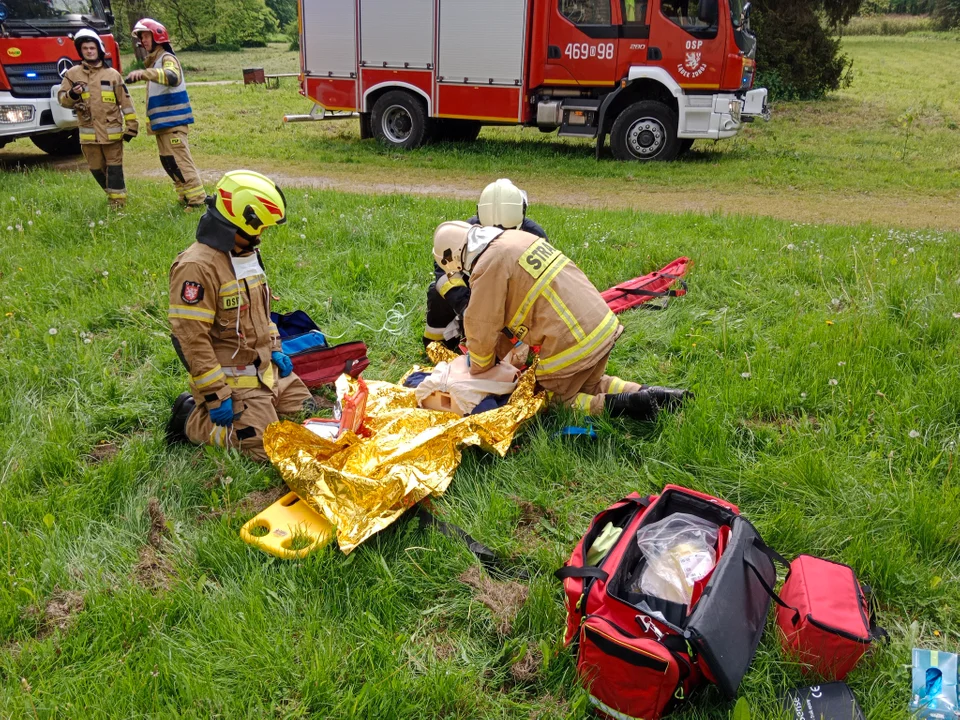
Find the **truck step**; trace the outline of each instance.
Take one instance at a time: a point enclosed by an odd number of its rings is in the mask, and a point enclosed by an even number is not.
[[[597,130],[595,126],[573,125],[568,125],[566,124],[561,126],[557,136],[564,137],[587,137],[592,138],[596,137]]]

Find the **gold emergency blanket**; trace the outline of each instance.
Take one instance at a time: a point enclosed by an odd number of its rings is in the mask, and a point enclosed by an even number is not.
[[[504,457],[519,427],[546,406],[545,392],[535,392],[535,374],[531,369],[522,374],[508,403],[501,408],[462,418],[452,413],[421,409],[417,405],[413,389],[385,382],[370,381],[363,432],[369,431],[370,437],[361,437],[349,431],[335,441],[319,437],[301,425],[289,421],[273,423],[264,431],[264,450],[292,490],[336,527],[339,548],[346,554],[397,519],[406,510],[430,495],[439,496],[446,490],[460,462],[462,448],[475,445]],[[435,343],[430,348],[431,361],[438,362],[454,355]]]

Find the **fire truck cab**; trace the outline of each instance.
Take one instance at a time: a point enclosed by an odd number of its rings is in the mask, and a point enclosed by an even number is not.
[[[72,40],[73,33],[87,26],[100,34],[105,46],[107,64],[120,70],[119,47],[110,32],[113,19],[108,0],[0,0],[0,148],[18,138],[29,137],[37,147],[46,152],[58,156],[80,153],[76,114],[72,111],[61,107],[55,97],[63,77],[68,69],[80,61]]]
[[[756,40],[749,27],[750,4],[742,0],[401,0],[300,0],[302,93],[330,112],[355,112],[360,114],[361,134],[400,148],[413,148],[430,139],[474,140],[483,125],[518,124],[595,140],[598,158],[608,134],[613,155],[621,160],[672,160],[697,140],[730,138],[755,117],[769,118],[766,89],[753,89]]]

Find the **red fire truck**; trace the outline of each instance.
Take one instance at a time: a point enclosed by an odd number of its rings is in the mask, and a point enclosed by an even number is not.
[[[373,137],[398,148],[415,148],[429,139],[475,140],[482,125],[520,124],[567,136],[595,139],[598,158],[608,134],[614,156],[623,160],[671,160],[689,148],[696,139],[728,139],[756,117],[768,118],[765,89],[753,89],[756,41],[749,24],[750,3],[737,0],[300,0],[302,92],[325,111],[289,119],[326,118],[357,112],[363,137]]]
[[[60,107],[55,96],[62,77],[71,66],[80,61],[72,40],[73,33],[86,26],[98,32],[104,41],[107,63],[120,70],[119,48],[111,33],[113,17],[107,0],[0,0],[0,147],[18,138],[29,137],[38,148],[53,155],[67,155],[80,153],[76,116],[74,112]]]

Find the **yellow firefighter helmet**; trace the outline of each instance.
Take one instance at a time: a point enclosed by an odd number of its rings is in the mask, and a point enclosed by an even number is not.
[[[250,236],[258,236],[266,227],[282,224],[286,221],[286,203],[284,195],[272,180],[257,172],[248,170],[235,170],[225,174],[216,187],[215,196],[215,207],[222,216],[244,233]]]

